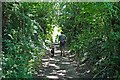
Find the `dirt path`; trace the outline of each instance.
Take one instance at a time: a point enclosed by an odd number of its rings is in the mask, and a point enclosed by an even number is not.
[[[56,50],[58,51],[55,51],[55,56],[51,58],[51,57],[46,55],[42,60],[42,67],[40,67],[39,71],[36,72],[37,79],[38,78],[42,78],[46,79],[44,78],[51,79],[62,79],[64,80],[69,79],[73,79],[73,78],[77,79],[81,77],[82,78],[86,78],[82,74],[78,73],[80,70],[80,68],[78,72],[77,69],[78,71],[77,62],[71,57],[74,57],[74,55],[70,55],[69,53],[65,53],[68,55],[64,57],[60,56],[60,50]],[[84,68],[84,67],[81,66],[81,71],[84,71],[83,73],[85,73]]]

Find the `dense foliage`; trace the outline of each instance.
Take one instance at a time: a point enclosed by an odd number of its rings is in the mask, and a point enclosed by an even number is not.
[[[38,64],[40,64],[41,57],[44,55],[45,51],[43,48],[44,48],[44,40],[51,37],[51,35],[52,29],[48,24],[52,20],[48,20],[50,16],[47,15],[49,15],[52,8],[52,4],[48,3],[10,3],[3,3],[3,29],[2,27],[3,33],[3,57],[3,76],[7,78],[12,77],[10,78],[15,77],[19,78],[24,77],[32,77],[32,75],[37,67],[38,67]]]
[[[92,70],[91,70],[94,75],[93,77],[96,78],[103,78],[120,77],[120,53],[119,55],[120,49],[120,8],[119,3],[65,3],[67,4],[63,4],[67,7],[62,11],[64,12],[62,16],[61,14],[60,20],[60,24],[58,25],[61,25],[63,30],[67,36],[68,37],[68,41],[69,49],[73,52],[77,54],[81,60],[85,60],[92,65]]]
[[[71,53],[74,53],[79,56],[77,57],[81,60],[85,59],[91,66],[91,71],[94,75],[93,78],[104,78],[115,77],[120,78],[120,53],[119,55],[120,49],[120,7],[119,3],[3,3],[3,55],[4,53],[3,62],[3,73],[5,77],[32,77],[33,72],[34,72],[36,67],[40,61],[42,56],[45,52],[43,48],[43,44],[46,38],[52,41],[52,36],[51,36],[53,29],[54,26],[56,25],[62,28],[62,29],[65,33],[67,37],[67,43],[68,47],[71,51]]]

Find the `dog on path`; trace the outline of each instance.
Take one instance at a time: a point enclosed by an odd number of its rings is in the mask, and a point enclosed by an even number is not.
[[[51,44],[51,48],[50,46],[51,50],[51,57],[54,57],[54,52],[55,54],[54,48],[55,50],[54,45],[55,44]]]

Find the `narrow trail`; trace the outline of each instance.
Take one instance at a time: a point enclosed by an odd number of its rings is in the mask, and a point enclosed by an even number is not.
[[[71,53],[66,52],[66,56],[64,57],[60,56],[60,50],[59,50],[55,51],[55,53],[54,57],[51,58],[49,55],[46,55],[44,58],[43,56],[42,63],[42,68],[41,66],[35,75],[37,78],[42,78],[46,79],[44,78],[51,79],[62,79],[64,80],[69,79],[73,79],[73,78],[77,79],[82,78],[86,78],[86,71],[88,71],[84,65],[81,65],[81,68],[78,69],[77,64],[78,64],[74,59],[74,55],[69,54]],[[78,72],[81,71],[81,73]],[[87,75],[88,77],[90,76],[88,75]]]

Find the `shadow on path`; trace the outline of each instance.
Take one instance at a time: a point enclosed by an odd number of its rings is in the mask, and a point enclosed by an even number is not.
[[[64,57],[60,56],[60,50],[58,50],[56,51],[55,52],[54,58],[53,56],[52,58],[48,55],[46,55],[42,60],[42,67],[39,68],[39,71],[36,72],[35,75],[36,78],[40,78],[55,79],[63,79],[63,80],[67,79],[71,79],[75,78],[76,79],[80,78],[80,72],[79,74],[77,70],[76,72],[77,68],[77,62],[73,59],[75,58],[71,58],[75,56],[74,55],[70,55],[69,52],[66,51],[66,56]],[[82,77],[84,75],[85,71],[82,69],[85,69],[81,67],[81,71],[82,70],[84,71],[83,74],[83,75],[81,74]],[[88,72],[89,74],[89,71]]]

